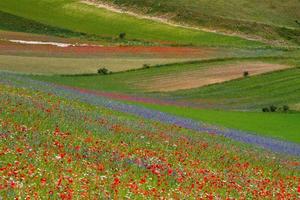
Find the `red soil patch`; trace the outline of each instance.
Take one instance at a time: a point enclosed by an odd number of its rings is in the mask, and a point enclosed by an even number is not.
[[[159,58],[167,58],[171,57],[180,58],[198,58],[208,57],[216,52],[216,50],[211,48],[203,48],[177,47],[154,47],[132,46],[114,46],[110,47],[92,46],[81,46],[59,47],[51,45],[41,45],[23,44],[15,43],[7,41],[0,41],[0,53],[5,54],[15,54],[26,53],[52,55],[66,55],[75,56],[79,55],[86,56],[141,56],[153,56]]]

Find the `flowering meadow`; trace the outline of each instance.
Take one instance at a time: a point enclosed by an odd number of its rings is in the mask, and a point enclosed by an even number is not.
[[[292,155],[275,153],[247,144],[233,140],[220,134],[210,133],[203,133],[174,124],[154,120],[149,118],[114,110],[108,104],[96,105],[92,98],[88,101],[61,95],[65,91],[51,88],[46,92],[47,85],[41,86],[39,90],[29,80],[26,84],[26,88],[20,87],[17,79],[4,81],[3,76],[0,86],[0,199],[179,199],[300,199],[300,163],[298,157]]]

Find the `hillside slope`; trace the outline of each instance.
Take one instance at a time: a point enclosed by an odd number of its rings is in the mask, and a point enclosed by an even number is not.
[[[114,4],[126,9],[129,9],[146,14],[161,16],[170,19],[174,21],[186,23],[211,29],[219,30],[225,32],[231,32],[245,34],[255,38],[256,37],[262,38],[266,40],[281,41],[296,43],[299,45],[300,41],[300,4],[298,0],[289,0],[285,1],[269,0],[265,1],[253,0],[218,0],[214,1],[206,0],[170,0],[166,1],[162,0],[146,0],[142,1],[138,0],[89,0],[90,2]]]
[[[69,0],[0,0],[0,11],[31,20],[54,27],[70,30],[76,32],[99,35],[103,37],[118,38],[120,33],[126,32],[126,39],[134,39],[146,41],[152,41],[167,44],[201,45],[210,46],[223,46],[246,47],[253,47],[262,46],[262,44],[258,42],[242,39],[238,37],[227,36],[219,34],[171,26],[150,20],[145,19],[141,19],[123,14],[113,12],[93,6],[84,4],[79,1]]]

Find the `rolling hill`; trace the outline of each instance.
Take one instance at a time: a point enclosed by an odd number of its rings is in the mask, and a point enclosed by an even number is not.
[[[69,30],[73,32],[86,34],[99,35],[103,37],[118,38],[119,34],[125,32],[127,39],[135,39],[139,40],[166,43],[188,45],[217,46],[250,47],[256,47],[264,45],[259,42],[246,40],[235,36],[229,36],[206,32],[203,31],[176,27],[145,19],[139,19],[135,17],[113,12],[93,6],[84,4],[79,1],[69,0],[21,0],[17,1],[5,0],[0,1],[0,11],[7,13],[11,15],[28,19],[48,26],[55,27],[60,30]]]
[[[143,1],[137,0],[89,0],[90,2],[103,3],[109,3],[109,5],[116,5],[125,10],[131,10],[140,13],[150,15],[159,16],[173,21],[214,30],[230,33],[238,33],[245,36],[256,38],[261,38],[265,40],[278,41],[282,40],[286,43],[290,43],[299,45],[300,39],[300,13],[299,15],[300,5],[298,0],[289,0],[285,1],[269,0],[265,1],[253,0],[218,0],[214,1],[206,0],[171,0],[167,1],[161,0],[147,0]]]

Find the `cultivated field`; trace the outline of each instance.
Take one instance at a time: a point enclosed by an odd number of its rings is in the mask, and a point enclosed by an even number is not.
[[[189,60],[191,59],[162,58],[142,58],[144,57],[136,58],[137,57],[129,58],[131,57],[125,58],[78,58],[44,57],[26,56],[22,56],[0,55],[0,68],[1,70],[18,72],[28,74],[44,74],[48,75],[55,74],[96,74],[99,68],[104,67],[114,72],[127,70],[132,69],[142,68],[144,64],[154,65],[178,62]]]
[[[227,64],[223,64],[222,66],[196,67],[196,65],[194,69],[187,70],[181,71],[183,72],[178,71],[171,73],[155,76],[145,80],[139,80],[135,85],[142,88],[147,91],[155,91],[153,92],[162,91],[172,91],[203,87],[204,86],[219,83],[236,79],[242,78],[245,71],[252,75],[256,75],[268,72],[290,68],[292,66],[258,62],[239,62],[241,63]]]
[[[300,71],[298,67],[293,69],[287,70],[263,75],[240,80],[232,81],[222,84],[213,85],[197,89],[184,91],[179,91],[174,93],[174,96],[181,96],[188,99],[193,99],[194,101],[201,100],[205,99],[212,102],[215,106],[219,104],[225,106],[248,109],[255,108],[261,109],[263,106],[272,105],[272,104],[277,105],[290,104],[291,106],[295,104],[299,103],[299,92],[299,80]]]

